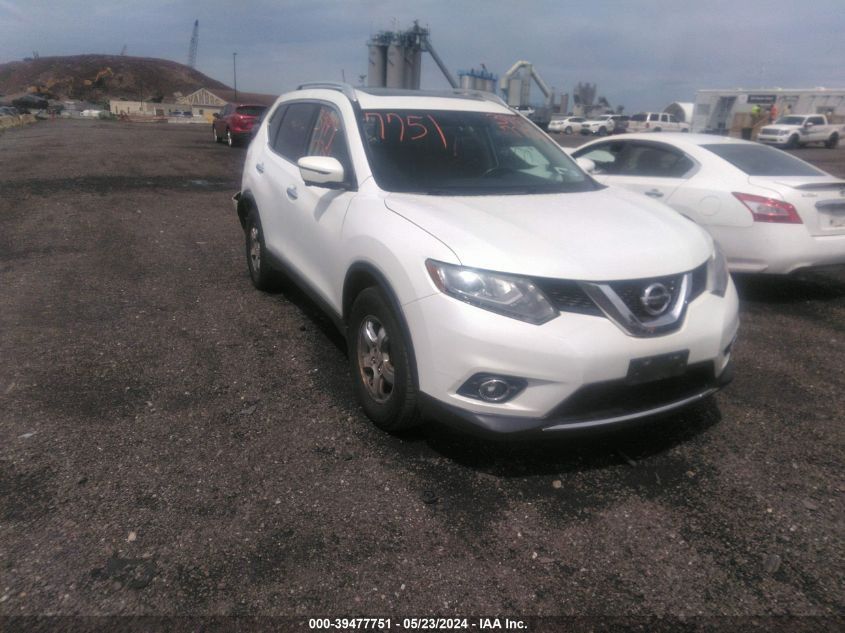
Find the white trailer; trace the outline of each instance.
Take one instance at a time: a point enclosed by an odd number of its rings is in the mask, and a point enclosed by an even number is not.
[[[761,113],[768,112],[774,105],[778,115],[790,113],[810,113],[826,115],[831,122],[838,123],[845,122],[845,88],[839,89],[816,88],[810,89],[794,89],[774,88],[749,90],[740,88],[724,90],[697,90],[692,120],[692,131],[697,132],[706,132],[736,136],[753,124],[752,115],[756,105]]]

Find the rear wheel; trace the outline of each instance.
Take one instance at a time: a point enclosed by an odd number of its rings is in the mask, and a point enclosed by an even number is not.
[[[253,208],[248,212],[245,228],[245,251],[250,279],[257,290],[268,291],[277,289],[280,284],[280,276],[270,265],[260,221],[257,211]]]
[[[834,149],[837,147],[839,140],[838,134],[833,133],[828,140],[824,144],[826,148],[830,149]]]
[[[389,303],[382,291],[375,287],[370,287],[361,292],[352,305],[347,333],[347,346],[355,392],[367,416],[380,428],[389,432],[397,432],[417,426],[421,421],[417,403],[417,392],[411,374],[409,344]]]

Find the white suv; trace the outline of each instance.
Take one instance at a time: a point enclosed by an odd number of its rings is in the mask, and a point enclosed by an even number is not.
[[[307,84],[277,100],[247,151],[241,191],[234,198],[246,239],[247,265],[255,287],[266,290],[277,284],[277,270],[286,271],[329,314],[346,337],[354,387],[366,413],[379,427],[396,432],[431,416],[469,430],[498,434],[568,431],[627,422],[686,405],[711,394],[730,379],[729,359],[738,324],[737,297],[723,258],[705,232],[664,205],[623,190],[603,187],[585,173],[546,135],[491,94],[470,92],[436,93],[353,88],[343,84]]]
[[[664,112],[660,113],[654,112],[644,112],[631,115],[628,125],[627,131],[632,133],[643,132],[659,132],[663,131],[684,132],[689,132],[690,128],[688,124],[678,121],[674,116]]]

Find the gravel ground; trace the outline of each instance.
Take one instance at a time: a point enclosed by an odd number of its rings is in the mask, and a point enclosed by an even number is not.
[[[679,622],[780,630],[786,616],[809,630],[834,630],[843,625],[845,481],[842,469],[845,395],[845,271],[838,269],[781,279],[738,278],[743,313],[734,383],[712,402],[633,431],[587,439],[508,445],[465,438],[435,424],[401,439],[377,431],[358,410],[349,383],[342,340],[311,303],[292,287],[276,295],[254,292],[245,270],[241,230],[229,200],[238,187],[244,152],[213,144],[209,127],[56,120],[0,135],[0,626],[34,624],[11,616],[148,615],[287,616],[293,629],[315,616],[579,616],[623,619],[566,621],[592,627],[598,622]],[[798,155],[845,177],[845,150],[810,150]],[[52,629],[82,627],[83,619],[52,620]]]

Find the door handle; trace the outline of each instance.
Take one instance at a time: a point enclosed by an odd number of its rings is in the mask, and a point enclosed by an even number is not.
[[[663,197],[664,194],[660,191],[656,189],[653,189],[645,192],[645,195],[655,198],[659,198]]]
[[[264,167],[263,163],[256,163],[255,167],[258,172],[262,174],[264,173]]]
[[[286,189],[287,196],[293,200],[297,200],[298,196],[297,190],[295,186],[291,186]]]

